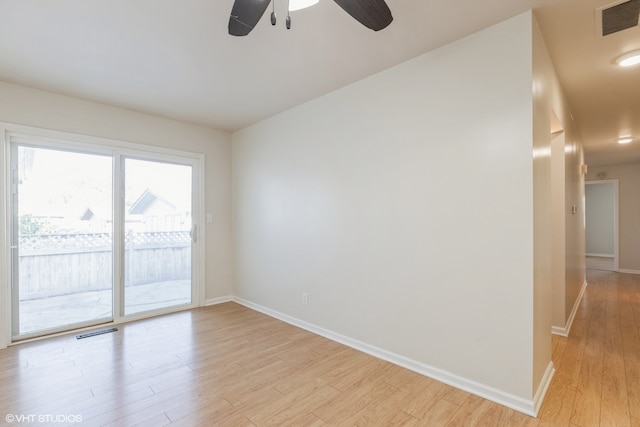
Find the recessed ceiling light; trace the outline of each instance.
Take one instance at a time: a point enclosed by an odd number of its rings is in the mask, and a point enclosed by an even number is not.
[[[626,137],[621,137],[616,141],[620,144],[627,144],[631,143],[634,139],[635,138],[628,136],[624,136]]]
[[[318,3],[319,0],[289,0],[289,11],[294,11],[310,7]]]
[[[640,50],[636,50],[628,53],[619,57],[616,61],[618,65],[624,67],[628,67],[640,64]]]

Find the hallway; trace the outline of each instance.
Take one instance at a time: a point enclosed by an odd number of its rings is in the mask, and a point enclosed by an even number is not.
[[[553,336],[553,360],[556,367],[556,374],[540,412],[537,426],[571,426],[590,427],[595,426],[640,427],[640,276],[595,270],[587,270],[588,286],[573,324],[569,338]]]

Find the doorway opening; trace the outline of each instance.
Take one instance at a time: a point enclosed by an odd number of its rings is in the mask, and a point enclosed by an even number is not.
[[[619,235],[618,216],[618,180],[602,180],[598,181],[589,181],[585,183],[585,222],[586,268],[610,271],[619,271],[618,240]]]

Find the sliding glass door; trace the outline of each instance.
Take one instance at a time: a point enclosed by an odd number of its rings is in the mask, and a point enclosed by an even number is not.
[[[81,151],[78,144],[40,142],[37,138],[14,138],[10,144],[11,180],[10,198],[11,236],[11,302],[12,336],[16,340],[97,324],[113,322],[128,316],[141,317],[195,306],[194,262],[197,245],[197,230],[194,219],[197,166],[196,160],[163,154],[134,155],[132,150],[112,150],[101,147]]]
[[[191,261],[192,239],[192,167],[188,165],[173,164],[164,162],[127,158],[123,158],[123,167],[125,183],[124,202],[125,213],[124,228],[124,313],[128,314],[192,303]]]
[[[60,150],[35,146],[13,145],[12,149],[13,238],[13,335],[23,335],[109,321],[113,319],[113,254],[112,157]]]

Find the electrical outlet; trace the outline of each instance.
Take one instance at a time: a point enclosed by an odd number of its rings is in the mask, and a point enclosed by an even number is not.
[[[305,305],[309,305],[309,297],[308,293],[303,293],[302,296],[302,304]]]

